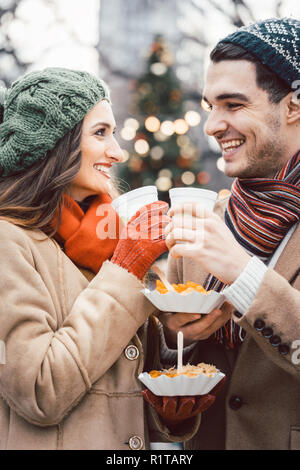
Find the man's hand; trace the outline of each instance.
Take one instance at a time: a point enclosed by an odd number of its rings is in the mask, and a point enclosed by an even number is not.
[[[165,337],[167,345],[172,348],[176,348],[177,334],[179,330],[183,332],[185,347],[195,341],[207,339],[230,319],[234,308],[229,302],[225,302],[221,309],[215,309],[208,314],[201,315],[199,314],[177,313],[168,313],[162,312],[159,316],[159,320],[164,326]]]
[[[205,270],[213,275],[226,284],[230,284],[234,282],[241,273],[251,258],[236,240],[231,232],[219,216],[205,209],[199,204],[191,203],[177,205],[170,210],[171,221],[165,229],[166,241],[171,256],[176,257],[186,257],[191,258],[198,262]],[[189,242],[177,244],[175,243],[179,241]]]

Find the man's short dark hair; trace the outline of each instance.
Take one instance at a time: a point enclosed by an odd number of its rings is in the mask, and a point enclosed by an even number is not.
[[[271,103],[279,103],[286,95],[293,90],[282,79],[265,66],[253,55],[238,45],[230,43],[225,43],[219,42],[209,55],[212,62],[217,63],[226,60],[246,60],[255,64],[256,70],[256,80],[257,86],[267,92]]]

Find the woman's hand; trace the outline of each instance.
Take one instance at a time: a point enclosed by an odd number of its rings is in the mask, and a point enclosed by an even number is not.
[[[131,219],[123,231],[112,258],[111,262],[120,266],[135,275],[138,279],[142,279],[151,266],[160,255],[167,251],[164,232],[166,225],[170,222],[170,218],[165,214],[168,210],[168,204],[161,201],[156,201],[141,208]]]
[[[176,348],[177,335],[178,331],[182,331],[184,339],[185,346],[199,340],[204,340],[208,338],[226,323],[231,317],[234,308],[229,302],[225,302],[221,309],[215,309],[208,314],[199,315],[201,314],[173,313],[167,313],[161,312],[159,316],[159,321],[163,324],[166,342],[170,348]]]
[[[171,223],[167,225],[165,232],[167,245],[170,251],[170,255],[174,257],[186,257],[191,258],[198,262],[205,270],[213,275],[226,284],[230,284],[236,280],[247,264],[251,257],[246,252],[238,243],[231,232],[219,216],[205,209],[199,204],[191,203],[174,206],[169,212],[171,219]],[[179,241],[189,242],[177,244],[175,243]]]
[[[195,396],[177,396],[173,397],[165,396],[155,396],[150,390],[146,389],[142,391],[143,397],[156,411],[161,417],[163,421],[171,430],[174,426],[179,425],[184,421],[206,411],[215,401],[217,396],[224,386],[226,380],[225,376],[208,394]]]

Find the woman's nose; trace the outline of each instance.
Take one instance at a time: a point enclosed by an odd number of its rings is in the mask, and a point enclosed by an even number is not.
[[[106,149],[105,153],[107,157],[114,160],[114,162],[121,163],[124,159],[124,154],[120,146],[114,136],[112,139]]]

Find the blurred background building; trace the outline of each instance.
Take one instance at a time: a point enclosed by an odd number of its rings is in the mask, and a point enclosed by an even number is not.
[[[118,125],[117,136],[126,158],[119,171],[122,191],[149,184],[157,185],[161,197],[167,200],[168,189],[173,186],[195,186],[227,192],[233,182],[223,174],[221,155],[213,139],[207,137],[203,129],[206,117],[201,105],[202,90],[209,53],[218,40],[238,27],[263,18],[290,16],[300,19],[300,4],[298,0],[174,0],[0,0],[0,79],[3,85],[8,85],[20,75],[30,70],[51,66],[60,66],[87,70],[104,78],[110,85],[115,116]]]

